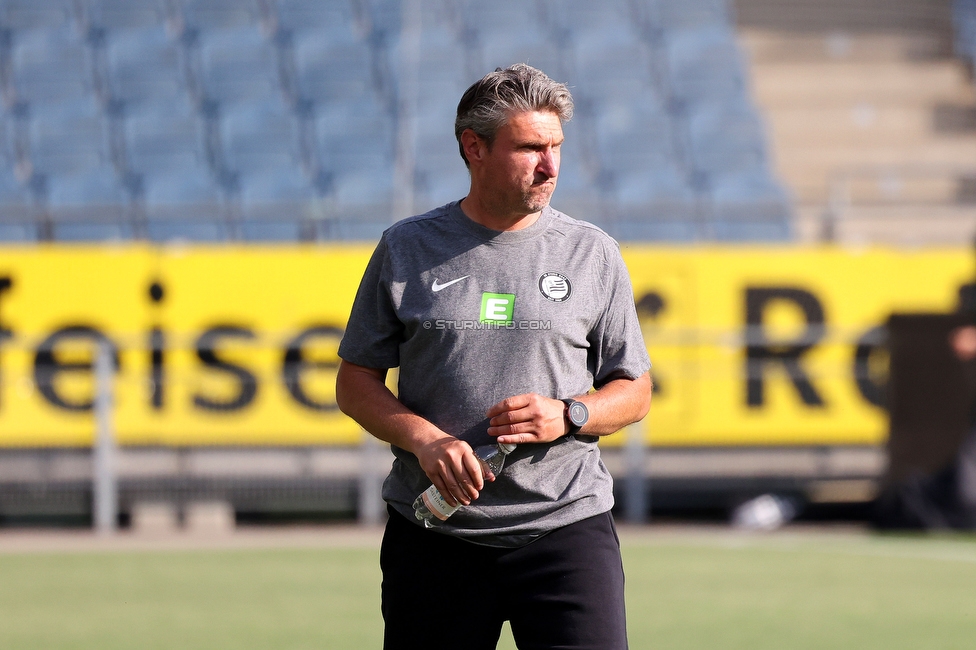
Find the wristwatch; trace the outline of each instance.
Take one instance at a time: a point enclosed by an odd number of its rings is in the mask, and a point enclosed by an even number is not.
[[[569,423],[569,429],[567,434],[571,435],[579,433],[582,427],[587,423],[589,415],[586,405],[581,402],[571,398],[568,398],[560,400],[566,404],[565,416]]]

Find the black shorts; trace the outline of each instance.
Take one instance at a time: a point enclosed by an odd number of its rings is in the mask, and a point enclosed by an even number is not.
[[[417,526],[391,508],[381,550],[382,586],[382,611],[385,622],[384,650],[494,650],[504,621],[509,620],[519,650],[563,649],[623,650],[627,648],[624,596],[624,577],[617,535],[611,515],[607,512],[553,531],[523,547],[511,549],[479,545]]]

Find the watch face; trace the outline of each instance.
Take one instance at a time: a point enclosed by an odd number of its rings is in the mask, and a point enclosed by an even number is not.
[[[577,426],[581,426],[585,424],[588,418],[588,412],[586,406],[580,402],[573,402],[568,409],[568,417],[571,423]]]

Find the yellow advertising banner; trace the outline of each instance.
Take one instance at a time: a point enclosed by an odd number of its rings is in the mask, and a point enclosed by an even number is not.
[[[349,444],[360,440],[360,429],[337,410],[334,397],[336,349],[371,246],[159,247],[127,246],[0,248],[0,447],[89,446],[93,438],[94,353],[106,341],[115,352],[114,429],[122,445],[274,445]],[[882,403],[886,365],[883,325],[891,312],[953,310],[958,287],[976,275],[971,252],[965,249],[911,251],[781,247],[659,247],[623,245],[658,389],[644,431],[654,445],[803,445],[874,444],[883,441],[888,423]]]

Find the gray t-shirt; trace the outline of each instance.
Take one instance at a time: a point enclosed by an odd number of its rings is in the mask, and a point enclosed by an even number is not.
[[[615,378],[637,378],[651,368],[635,309],[631,284],[616,242],[600,229],[546,207],[535,224],[517,231],[497,232],[467,219],[456,202],[427,213],[398,222],[384,233],[365,271],[338,354],[342,359],[370,368],[399,368],[398,397],[411,410],[473,446],[489,443],[487,409],[506,397],[533,392],[552,398],[576,397]],[[509,547],[522,545],[551,530],[608,511],[613,505],[612,482],[593,436],[566,436],[552,443],[522,445],[509,455],[505,469],[470,506],[461,508],[437,530],[483,544]],[[384,499],[413,522],[412,502],[430,483],[414,455],[394,446],[395,462],[383,490]]]

